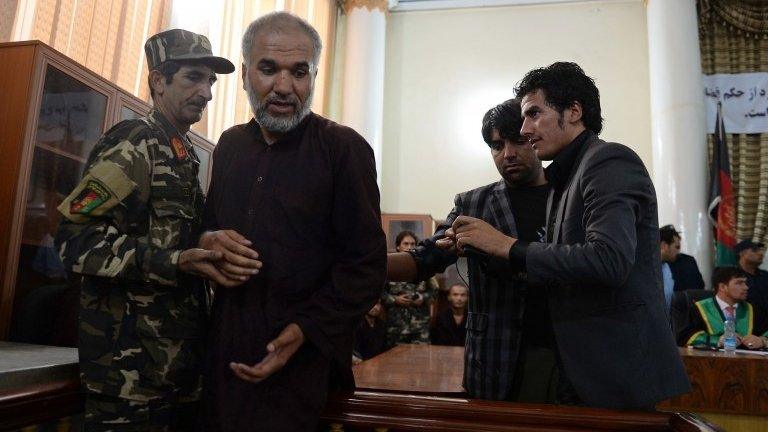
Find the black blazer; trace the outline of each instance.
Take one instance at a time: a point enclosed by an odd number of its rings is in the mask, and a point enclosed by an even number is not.
[[[701,290],[705,289],[705,283],[699,269],[694,257],[686,254],[680,253],[675,261],[669,264],[674,280],[674,291],[679,291],[692,289]]]
[[[653,184],[640,158],[628,147],[615,143],[606,143],[593,134],[583,145],[564,188],[556,213],[551,243],[531,243],[526,252],[526,267],[529,282],[546,284],[555,337],[565,372],[581,399],[589,406],[612,408],[641,408],[688,391],[690,386],[674,341],[664,301],[660,261],[657,203]]]

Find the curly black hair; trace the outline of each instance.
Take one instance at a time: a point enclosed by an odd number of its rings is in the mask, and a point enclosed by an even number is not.
[[[546,104],[562,114],[564,110],[570,107],[576,102],[580,103],[582,107],[582,121],[586,129],[598,134],[602,131],[602,122],[599,91],[596,86],[593,79],[586,75],[580,66],[572,62],[557,62],[543,68],[539,68],[529,71],[518,84],[515,89],[516,96],[521,99],[526,95],[542,90],[545,97]]]
[[[482,135],[484,140],[489,146],[493,146],[492,133],[495,128],[498,132],[500,137],[514,141],[520,138],[520,132],[522,125],[521,108],[519,99],[510,99],[490,109],[484,116],[482,122]]]

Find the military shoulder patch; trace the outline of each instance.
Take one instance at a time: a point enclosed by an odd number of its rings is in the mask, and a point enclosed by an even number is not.
[[[171,144],[172,150],[174,154],[178,160],[185,160],[187,157],[187,153],[186,149],[184,145],[179,137],[175,136],[171,138]]]
[[[97,180],[89,180],[85,187],[71,203],[70,206],[70,213],[87,215],[110,199],[111,195],[107,188]]]

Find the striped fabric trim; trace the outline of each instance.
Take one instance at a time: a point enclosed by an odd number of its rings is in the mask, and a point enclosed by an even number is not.
[[[686,345],[693,345],[695,344],[695,340],[700,337],[705,337],[706,339],[707,333],[703,331],[700,331],[695,333],[690,337],[686,343]]]
[[[698,309],[701,316],[704,322],[707,327],[707,334],[715,334],[713,327],[709,319],[709,313],[705,309],[705,304],[706,300],[700,301],[695,304]]]

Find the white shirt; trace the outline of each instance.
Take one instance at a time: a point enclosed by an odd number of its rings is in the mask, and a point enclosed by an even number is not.
[[[726,302],[722,300],[719,296],[715,296],[715,298],[724,316],[727,316],[726,309],[727,307],[731,306]],[[736,312],[739,305],[739,303],[737,303],[733,305],[734,311],[734,317],[735,319]]]

